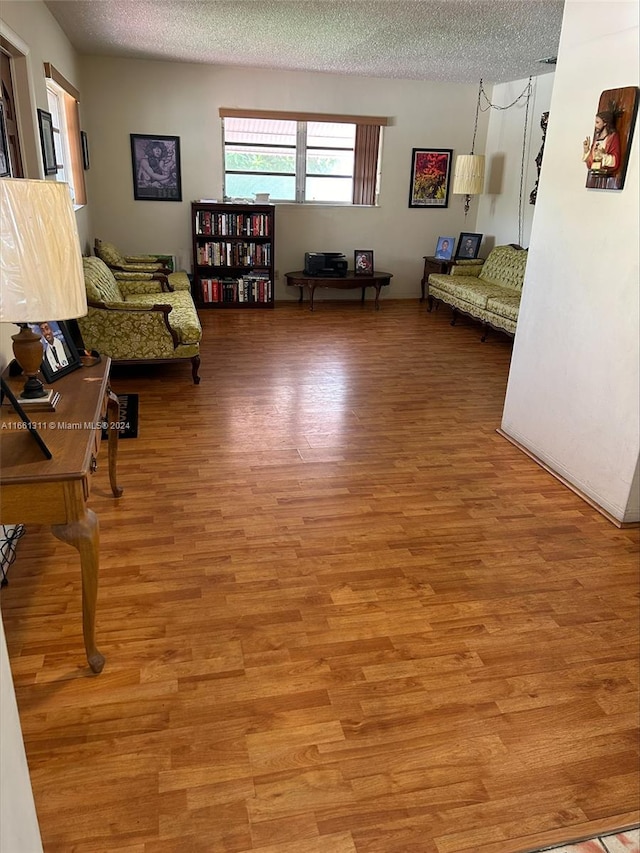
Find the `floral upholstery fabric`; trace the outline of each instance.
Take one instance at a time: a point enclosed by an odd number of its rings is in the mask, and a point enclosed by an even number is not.
[[[151,306],[158,304],[170,305],[172,309],[168,316],[168,321],[172,329],[177,333],[180,343],[197,343],[201,339],[202,329],[191,295],[181,291],[171,293],[151,294],[137,293],[126,299],[127,305],[130,299],[138,305]]]
[[[484,264],[478,267],[452,267],[451,275],[431,274],[428,280],[428,299],[436,299],[482,322],[511,334],[515,333],[520,303],[520,299],[528,255],[527,251],[509,246],[498,246],[492,250]]]
[[[123,256],[113,244],[96,239],[94,245],[96,256],[105,262],[110,268],[128,271],[150,272],[159,271],[165,269],[164,264],[158,261],[157,256]]]
[[[97,239],[95,241],[95,250],[96,256],[100,258],[108,267],[118,267],[125,263],[124,257],[119,252],[114,245]]]
[[[87,316],[77,319],[85,347],[120,361],[149,360],[162,360],[178,358],[193,358],[199,355],[199,343],[202,332],[196,309],[189,293],[183,292],[170,293],[148,292],[150,286],[160,286],[160,281],[116,282],[111,272],[98,257],[83,258],[85,283],[88,300],[101,305],[89,307]],[[161,306],[171,306],[169,312]]]
[[[527,250],[506,246],[498,246],[492,250],[483,266],[479,278],[485,281],[497,284],[517,290],[521,290],[523,283],[528,254]]]
[[[97,258],[91,257],[85,257],[83,260],[83,266],[87,299],[94,302],[112,302],[123,301],[123,296],[119,286],[112,273],[105,264]]]
[[[168,280],[169,284],[174,291],[184,291],[191,292],[191,284],[186,272],[181,271],[168,274]]]
[[[520,295],[504,295],[489,298],[486,307],[488,311],[501,317],[517,321],[520,303]]]

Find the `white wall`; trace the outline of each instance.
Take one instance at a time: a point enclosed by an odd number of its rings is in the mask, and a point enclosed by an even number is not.
[[[634,2],[567,0],[550,111],[550,120],[519,319],[502,422],[502,429],[621,522],[638,521],[638,472],[640,421],[638,242],[639,216],[639,135],[636,125],[624,190],[620,191],[585,189],[586,169],[582,159],[582,140],[590,133],[602,90],[638,84],[638,3]]]
[[[285,288],[281,274],[303,267],[305,251],[343,251],[352,264],[354,248],[373,248],[376,267],[394,273],[390,297],[419,297],[424,255],[434,253],[437,237],[466,230],[461,196],[450,196],[449,207],[443,210],[408,209],[412,147],[450,148],[465,154],[470,149],[477,94],[477,86],[275,71],[92,57],[82,57],[82,79],[92,164],[87,176],[96,237],[113,242],[126,252],[163,251],[191,260],[190,203],[195,198],[221,198],[223,170],[219,106],[390,116],[392,125],[384,129],[380,207],[368,208],[278,205],[276,211],[276,266],[281,275],[276,288],[276,299],[297,299],[298,293]],[[129,133],[178,135],[181,142],[183,203],[134,201]],[[484,145],[487,117],[481,117],[478,143]]]
[[[555,74],[549,73],[532,79],[532,90],[527,118],[526,98],[507,109],[490,109],[486,145],[486,172],[484,193],[479,200],[475,231],[484,234],[481,253],[484,258],[495,245],[518,243],[525,247],[529,246],[535,207],[528,202],[537,177],[536,159],[543,139],[540,124],[542,112],[549,111]],[[491,103],[501,107],[512,104],[527,87],[528,78],[494,86]],[[521,214],[520,209],[520,190],[523,156],[523,138],[525,151]],[[487,106],[483,98],[480,106]],[[519,226],[520,216],[522,220],[521,230]]]
[[[8,853],[41,853],[42,847],[27,765],[5,640],[3,625],[0,618],[0,851]]]

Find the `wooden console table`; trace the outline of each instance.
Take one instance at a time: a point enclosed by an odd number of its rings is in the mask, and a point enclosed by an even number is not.
[[[78,549],[81,564],[83,631],[87,659],[93,672],[100,673],[106,660],[96,647],[95,626],[99,562],[99,528],[97,516],[87,507],[90,491],[91,474],[96,468],[104,420],[108,421],[108,457],[110,484],[114,497],[121,497],[122,491],[116,480],[119,404],[109,385],[110,358],[104,358],[98,365],[81,368],[56,381],[52,386],[62,394],[55,412],[27,412],[53,457],[47,460],[14,410],[6,405],[0,406],[0,440],[2,455],[0,474],[0,523],[51,525],[54,536]],[[15,392],[24,381],[16,382],[5,375],[6,381]]]
[[[361,301],[364,302],[366,287],[375,287],[375,308],[379,311],[379,296],[381,287],[389,285],[392,277],[391,273],[379,271],[375,271],[373,275],[367,276],[355,275],[353,271],[348,271],[345,277],[330,277],[310,276],[301,271],[285,273],[287,285],[299,287],[300,291],[299,303],[303,301],[304,287],[308,289],[310,300],[310,310],[313,311],[314,305],[314,292],[316,288],[352,289],[361,288],[362,292]]]

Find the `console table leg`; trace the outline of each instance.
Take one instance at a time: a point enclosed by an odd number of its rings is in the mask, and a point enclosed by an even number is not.
[[[119,410],[119,401],[116,395],[109,388],[107,399],[107,420],[109,425],[108,434],[108,462],[109,476],[112,492],[115,497],[119,497],[123,494],[123,489],[117,485],[117,454],[119,434],[119,430],[112,428],[112,423],[118,423],[120,419]]]
[[[315,285],[313,284],[309,284],[308,287],[309,291],[310,303],[310,311],[314,311],[314,297]]]
[[[106,660],[97,648],[95,638],[95,623],[98,583],[99,551],[99,527],[98,518],[92,510],[86,510],[84,517],[77,521],[62,525],[52,525],[52,531],[55,536],[78,550],[81,563],[82,585],[83,633],[88,664],[94,673],[101,673]]]
[[[381,286],[381,284],[376,284],[375,287],[376,291],[375,300],[375,309],[379,311],[379,297]]]

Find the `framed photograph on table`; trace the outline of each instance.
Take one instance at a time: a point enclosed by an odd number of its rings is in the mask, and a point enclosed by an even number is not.
[[[354,274],[357,276],[372,276],[374,273],[373,250],[355,250],[354,255]]]
[[[455,243],[455,237],[439,237],[434,257],[439,260],[451,260]]]
[[[453,149],[424,149],[414,148],[412,152],[411,177],[409,204],[409,208],[447,208],[448,202],[452,157]]]
[[[460,235],[455,255],[456,259],[474,259],[478,257],[481,241],[484,234],[476,233],[462,232]]]
[[[28,324],[33,333],[40,335],[43,347],[43,360],[40,368],[46,382],[51,383],[81,366],[80,358],[66,324],[61,321],[44,321],[38,324]]]
[[[130,134],[134,193],[134,199],[139,200],[168,201],[182,201],[180,165],[180,140],[178,136]]]
[[[39,131],[43,158],[44,170],[46,175],[56,174],[57,170],[57,165],[53,127],[52,114],[39,108],[37,111],[38,115]]]

